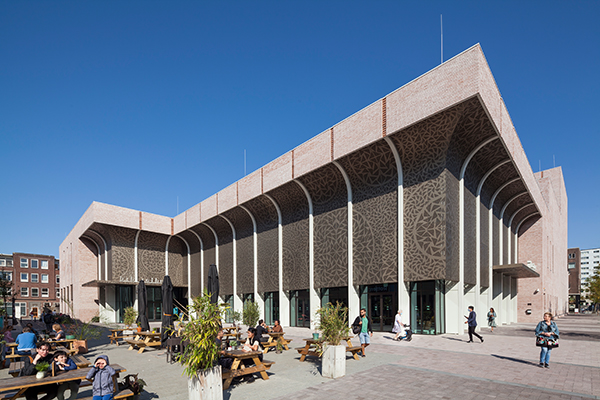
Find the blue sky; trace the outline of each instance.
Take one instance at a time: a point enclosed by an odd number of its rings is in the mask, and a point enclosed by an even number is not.
[[[600,126],[598,119],[600,84],[600,1],[409,2],[393,1],[164,1],[4,1],[0,3],[0,148],[2,152],[0,211],[0,253],[23,252],[58,255],[58,246],[93,200],[172,217],[244,176],[244,149],[247,153],[247,172],[251,172],[439,64],[440,60],[440,14],[443,14],[445,60],[480,42],[534,171],[562,165],[569,199],[569,247],[600,247]]]

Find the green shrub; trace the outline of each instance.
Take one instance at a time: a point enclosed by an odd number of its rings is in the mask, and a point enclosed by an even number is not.
[[[134,307],[128,307],[124,309],[124,315],[123,320],[125,325],[130,327],[134,324],[137,318],[138,314]]]
[[[251,301],[249,301],[244,304],[243,315],[243,323],[248,326],[252,327],[256,326],[259,319],[260,314],[260,310],[258,304]]]

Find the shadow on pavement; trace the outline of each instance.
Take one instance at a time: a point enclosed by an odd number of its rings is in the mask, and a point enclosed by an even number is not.
[[[538,363],[533,362],[525,360],[515,358],[511,357],[502,356],[494,354],[492,354],[492,356],[501,359],[511,361],[523,364],[534,366],[538,367]]]

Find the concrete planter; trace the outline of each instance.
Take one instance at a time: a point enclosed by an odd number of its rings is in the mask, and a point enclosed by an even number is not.
[[[199,371],[197,375],[193,378],[188,378],[188,384],[189,400],[223,400],[223,396],[222,375],[221,366],[217,366],[209,370]]]
[[[346,346],[342,345],[334,346],[326,345],[322,357],[322,376],[328,378],[334,379],[345,376],[346,354]]]

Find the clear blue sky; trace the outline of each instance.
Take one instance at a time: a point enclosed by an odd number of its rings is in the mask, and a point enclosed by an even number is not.
[[[368,1],[1,1],[0,6],[0,146],[1,152],[0,253],[25,252],[57,255],[59,245],[93,200],[172,217],[184,210],[241,178],[244,172],[243,153],[247,149],[247,172],[253,171],[432,68],[440,63],[440,14],[443,14],[445,60],[480,42],[534,171],[555,166],[563,166],[569,200],[569,247],[600,247],[600,124],[598,120],[600,84],[600,1],[513,1],[494,2],[484,1]]]

